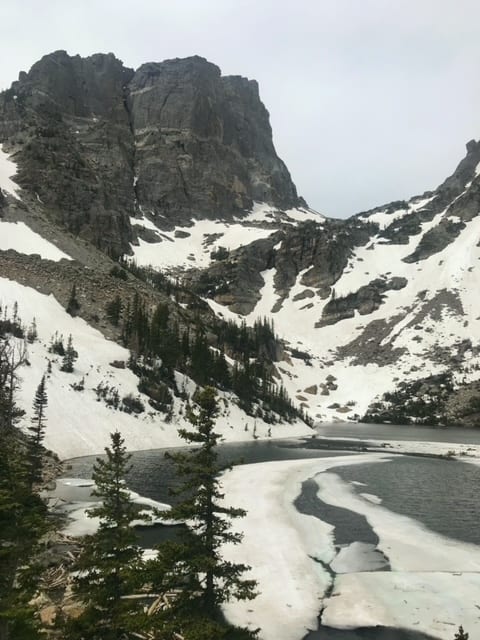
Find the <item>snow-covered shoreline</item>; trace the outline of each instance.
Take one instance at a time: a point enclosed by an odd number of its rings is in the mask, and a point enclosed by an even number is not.
[[[341,441],[350,443],[354,448],[356,443],[361,442],[362,446],[366,446],[370,452],[376,452],[409,455],[418,455],[436,457],[445,457],[451,459],[459,459],[465,462],[470,462],[480,464],[480,445],[470,443],[398,440],[392,440],[387,438],[381,439],[363,438],[360,433],[358,438],[350,437],[317,436],[315,437],[326,442],[330,440]],[[452,426],[452,434],[455,430]]]

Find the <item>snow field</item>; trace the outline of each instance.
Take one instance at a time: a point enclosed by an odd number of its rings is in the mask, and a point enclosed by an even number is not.
[[[325,220],[325,216],[311,209],[300,207],[283,211],[276,208],[263,202],[254,202],[252,209],[246,216],[238,219],[244,222],[271,222],[280,219],[284,222],[303,222],[308,220],[312,220],[318,222]]]
[[[312,297],[294,301],[293,297],[307,288],[300,284],[303,273],[299,274],[295,285],[277,313],[271,314],[271,310],[278,298],[274,288],[275,269],[263,273],[265,284],[261,292],[262,298],[254,309],[246,318],[247,324],[253,324],[258,317],[271,315],[279,336],[290,340],[291,346],[312,354],[312,368],[297,359],[291,364],[279,363],[284,384],[291,396],[302,395],[310,413],[323,421],[347,419],[349,412],[362,415],[372,400],[395,387],[395,378],[404,380],[418,377],[418,369],[425,376],[444,371],[444,366],[425,356],[435,346],[453,346],[457,341],[471,339],[474,345],[480,343],[480,318],[475,298],[470,293],[480,287],[480,215],[468,223],[457,239],[442,251],[417,264],[402,263],[402,258],[410,254],[420,240],[420,236],[412,236],[408,245],[390,245],[377,242],[374,251],[367,250],[369,245],[356,250],[346,271],[334,287],[337,297],[347,295],[380,276],[390,277],[399,276],[407,278],[407,284],[402,290],[386,292],[384,303],[374,312],[364,316],[357,315],[332,325],[315,328],[315,324],[320,318],[327,300],[322,301],[316,294]],[[380,367],[374,364],[353,367],[350,360],[339,361],[335,358],[334,347],[345,345],[361,334],[365,326],[375,320],[388,320],[394,316],[401,316],[381,344],[408,350],[393,364]],[[421,307],[443,289],[451,290],[459,296],[465,314],[459,316],[446,307],[441,310],[441,321],[431,318],[429,314],[422,320],[419,329],[416,317]],[[328,396],[302,394],[303,390],[329,374],[335,376],[338,389],[329,391]],[[340,413],[329,406],[336,403],[342,406],[354,399],[356,403],[348,413]],[[422,234],[437,224],[442,216],[441,212],[432,221],[422,224]],[[480,358],[467,353],[468,365],[480,364]],[[469,381],[478,379],[479,373],[473,370],[465,375]],[[210,305],[217,313],[219,306]],[[328,362],[328,371],[321,371]],[[300,308],[313,303],[311,308]],[[417,298],[424,295],[422,303]]]
[[[162,231],[145,215],[141,218],[130,218],[131,224],[158,232],[159,240],[156,244],[139,239],[139,245],[132,245],[135,260],[139,265],[168,270],[181,268],[185,269],[193,267],[206,267],[211,263],[210,253],[221,247],[233,250],[259,239],[268,237],[277,230],[278,225],[273,224],[279,221],[293,224],[308,220],[322,221],[325,217],[312,210],[300,208],[281,211],[264,203],[254,203],[252,211],[244,217],[235,219],[230,223],[208,220],[192,220],[192,226],[176,227],[174,231]],[[175,232],[188,233],[187,238],[175,237]],[[269,223],[273,225],[268,228],[262,228],[259,223]]]
[[[257,226],[248,226],[240,222],[236,223],[225,223],[207,220],[201,220],[193,221],[193,225],[188,227],[177,227],[174,232],[160,231],[151,221],[144,217],[143,219],[131,218],[131,223],[155,230],[160,234],[162,242],[150,243],[139,239],[139,246],[132,245],[135,261],[142,266],[151,266],[156,269],[166,270],[177,268],[206,267],[211,263],[210,253],[221,247],[231,250],[250,243],[261,238],[267,238],[277,230],[273,228],[263,229]],[[189,233],[188,237],[175,237],[175,231]],[[220,236],[209,241],[209,235]]]

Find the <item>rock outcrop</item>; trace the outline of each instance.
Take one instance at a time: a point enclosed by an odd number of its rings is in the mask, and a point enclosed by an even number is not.
[[[14,152],[19,171],[16,177],[32,207],[43,207],[50,217],[76,235],[82,236],[112,255],[118,255],[129,250],[131,235],[129,216],[133,211],[133,138],[127,112],[124,107],[125,86],[134,73],[111,54],[98,54],[84,59],[79,56],[71,57],[64,51],[58,51],[43,58],[33,66],[29,73],[21,73],[17,82],[0,96],[0,138],[6,149]]]
[[[257,82],[238,76],[221,77],[220,68],[197,56],[191,58],[144,64],[138,69],[128,87],[128,104],[136,145],[135,168],[137,177],[136,194],[139,203],[161,220],[162,216],[172,222],[184,222],[194,217],[217,218],[239,213],[251,207],[254,200],[270,203],[283,209],[301,204],[286,167],[277,156],[273,144],[268,112],[260,100]]]
[[[321,223],[307,222],[294,226],[286,226],[265,239],[258,240],[231,252],[212,263],[208,269],[187,276],[187,280],[197,293],[212,297],[221,304],[229,306],[230,310],[243,315],[250,313],[260,298],[260,290],[265,285],[261,272],[275,267],[274,287],[278,299],[272,311],[277,311],[301,272],[300,284],[316,291],[305,294],[306,297],[316,295],[323,299],[330,295],[332,286],[341,277],[354,247],[365,245],[378,227],[353,218],[348,220],[325,220]]]
[[[257,83],[238,76],[222,77],[218,67],[197,56],[142,65],[135,73],[112,54],[98,54],[85,58],[58,51],[44,57],[0,95],[0,142],[13,154],[19,168],[16,179],[31,207],[43,207],[50,217],[76,235],[86,238],[107,253],[116,256],[129,252],[129,243],[135,238],[129,219],[140,211],[152,216],[158,226],[171,227],[177,224],[188,224],[192,218],[227,218],[244,213],[257,199],[284,209],[302,204],[287,169],[275,153],[268,112],[260,100]]]

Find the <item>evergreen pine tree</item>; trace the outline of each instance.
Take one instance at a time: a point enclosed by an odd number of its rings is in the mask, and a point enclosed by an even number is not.
[[[76,317],[80,310],[80,304],[77,298],[76,284],[74,283],[71,290],[69,299],[67,305],[66,310],[72,317]]]
[[[141,575],[142,560],[132,523],[139,518],[138,509],[132,501],[124,480],[130,469],[129,458],[121,434],[117,431],[111,435],[111,448],[106,448],[106,459],[97,458],[92,477],[95,483],[94,496],[101,498],[101,503],[88,512],[89,517],[99,517],[100,523],[97,532],[85,538],[82,552],[77,562],[78,575],[75,585],[75,592],[85,605],[80,618],[67,623],[68,640],[119,640],[128,637],[128,631],[138,629],[143,614],[136,601],[123,598],[133,592]]]
[[[47,529],[46,508],[37,491],[32,491],[31,472],[25,439],[20,432],[16,424],[22,412],[15,407],[14,392],[17,386],[16,371],[22,361],[18,359],[15,343],[6,336],[0,336],[0,640],[27,640],[40,637],[33,609],[29,604],[36,586],[38,575],[34,567],[34,559],[38,541]]]
[[[227,467],[219,465],[217,447],[221,436],[214,431],[215,419],[218,413],[218,406],[214,388],[208,387],[197,395],[198,412],[190,411],[188,417],[195,431],[179,430],[180,435],[187,443],[200,445],[186,453],[180,452],[167,455],[175,463],[179,476],[185,479],[176,492],[182,496],[182,500],[169,511],[167,517],[190,523],[177,540],[165,542],[160,546],[158,556],[151,568],[151,580],[154,591],[162,593],[175,590],[177,594],[170,609],[155,614],[156,638],[168,638],[170,633],[180,632],[187,638],[211,640],[224,637],[232,631],[245,638],[256,637],[254,633],[239,629],[235,630],[223,620],[220,610],[221,604],[231,599],[254,599],[256,582],[241,577],[248,567],[223,560],[220,553],[221,546],[226,543],[240,544],[242,536],[231,531],[230,520],[246,515],[244,510],[226,507],[221,502],[223,496],[218,474]]]
[[[27,341],[31,344],[35,342],[37,340],[38,336],[37,327],[35,318],[33,318],[32,322],[27,332]]]
[[[469,634],[465,632],[462,625],[460,625],[460,626],[457,633],[455,634],[454,639],[455,640],[468,640],[469,638]]]
[[[122,301],[119,295],[117,294],[114,299],[109,302],[106,306],[106,310],[107,316],[114,326],[118,326],[120,320],[123,304],[122,306]]]
[[[33,416],[29,430],[28,444],[29,450],[30,464],[31,482],[32,484],[41,482],[43,442],[45,433],[45,422],[46,420],[45,411],[48,401],[46,390],[46,383],[45,376],[43,376],[37,388],[34,399],[33,406]]]
[[[78,357],[78,353],[75,349],[74,350],[71,333],[68,339],[67,346],[65,350],[65,354],[63,357],[62,365],[60,369],[65,372],[72,373],[74,369],[74,363]]]

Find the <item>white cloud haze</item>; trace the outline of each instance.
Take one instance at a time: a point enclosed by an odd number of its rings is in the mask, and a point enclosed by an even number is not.
[[[0,21],[2,25],[0,87],[5,88],[43,55],[62,48],[73,54],[89,55],[96,52],[113,52],[128,66],[137,67],[144,62],[198,54],[219,65],[224,74],[236,74],[258,79],[262,99],[269,110],[278,153],[289,167],[300,194],[316,209],[333,216],[345,216],[392,200],[405,198],[435,187],[450,173],[464,154],[465,141],[480,137],[480,83],[478,76],[480,57],[480,4],[475,0],[298,0],[286,3],[281,0],[138,0],[134,3],[123,0],[1,0]]]

